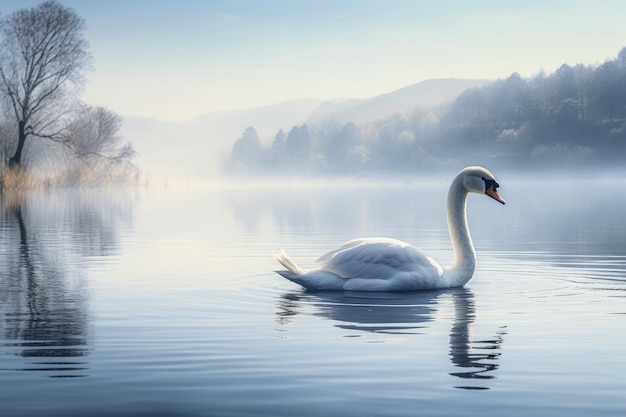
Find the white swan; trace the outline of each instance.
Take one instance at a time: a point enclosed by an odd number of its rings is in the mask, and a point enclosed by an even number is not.
[[[324,263],[320,268],[307,271],[298,266],[292,259],[283,252],[275,257],[287,270],[275,271],[284,277],[310,290],[394,291],[407,291],[461,287],[470,280],[475,270],[476,259],[475,252],[467,224],[466,213],[466,204],[468,193],[485,194],[504,205],[506,203],[497,192],[499,185],[492,174],[483,167],[473,166],[464,169],[457,174],[449,188],[447,200],[447,215],[449,231],[455,256],[455,265],[449,269],[443,269],[436,261],[419,249],[399,240],[384,238],[368,238],[351,240],[339,248],[320,257],[317,261]]]

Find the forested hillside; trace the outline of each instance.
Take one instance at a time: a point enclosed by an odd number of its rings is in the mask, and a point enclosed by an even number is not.
[[[399,113],[362,123],[339,123],[329,120],[319,124],[295,126],[288,131],[279,130],[270,146],[264,146],[253,127],[249,127],[234,144],[229,160],[224,163],[226,172],[240,174],[263,173],[271,174],[290,173],[303,175],[318,174],[337,174],[398,173],[455,168],[468,164],[484,164],[490,166],[558,168],[622,167],[626,154],[626,47],[615,58],[598,65],[563,65],[552,74],[540,73],[530,78],[523,78],[517,73],[484,87],[468,89],[452,103],[435,108],[416,108],[413,112]]]

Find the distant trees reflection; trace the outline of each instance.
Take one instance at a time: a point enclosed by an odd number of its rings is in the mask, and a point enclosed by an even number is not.
[[[363,124],[348,123],[343,125],[330,120],[323,125],[296,125],[287,133],[279,131],[270,147],[263,147],[253,127],[248,128],[242,137],[235,142],[225,168],[229,173],[246,174],[254,173],[337,174],[396,173],[425,170],[457,168],[467,164],[484,164],[490,167],[559,167],[622,166],[626,150],[626,47],[615,58],[597,66],[564,64],[552,74],[540,73],[527,80],[516,73],[485,87],[468,89],[448,106],[429,109],[417,108],[410,114],[396,114]]]

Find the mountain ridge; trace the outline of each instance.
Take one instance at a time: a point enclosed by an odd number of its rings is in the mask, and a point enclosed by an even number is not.
[[[323,103],[308,117],[307,122],[313,124],[320,123],[331,119],[342,124],[347,122],[362,123],[385,117],[395,112],[410,112],[417,108],[427,108],[441,105],[452,101],[467,89],[481,87],[493,82],[493,80],[479,79],[464,79],[449,78],[445,79],[433,79],[415,83],[390,92],[363,99],[348,99],[335,102],[329,101]]]
[[[164,121],[148,117],[136,116],[123,117],[124,122],[120,133],[127,140],[131,142],[138,153],[136,164],[149,175],[176,177],[211,176],[218,174],[221,163],[230,151],[234,143],[249,126],[254,127],[264,144],[269,144],[280,129],[287,130],[304,123],[315,125],[332,120],[343,124],[349,122],[360,123],[385,117],[398,111],[409,112],[418,107],[436,106],[452,101],[466,89],[487,85],[490,80],[452,79],[436,79],[419,82],[387,93],[363,99],[341,99],[325,101],[312,99],[297,99],[241,110],[229,110],[209,112],[185,121]]]

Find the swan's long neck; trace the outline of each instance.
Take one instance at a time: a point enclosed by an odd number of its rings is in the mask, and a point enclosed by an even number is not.
[[[464,285],[472,276],[475,270],[476,260],[475,251],[467,224],[466,211],[466,204],[468,192],[463,185],[463,180],[461,176],[457,176],[451,185],[448,193],[447,204],[447,217],[450,236],[455,256],[455,263],[453,268],[445,270],[444,275],[446,279],[451,287]]]

